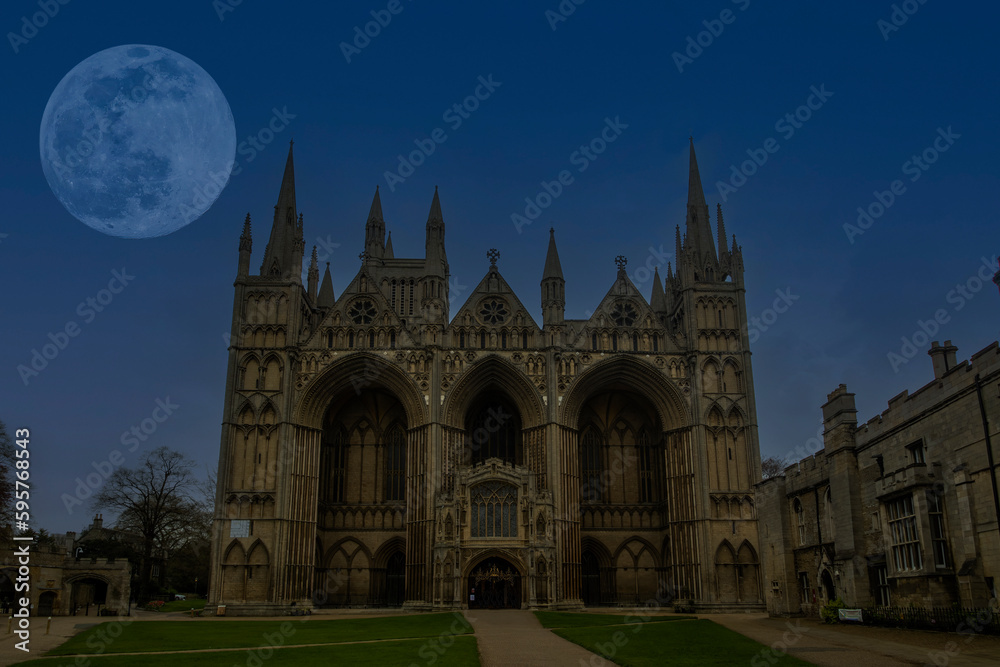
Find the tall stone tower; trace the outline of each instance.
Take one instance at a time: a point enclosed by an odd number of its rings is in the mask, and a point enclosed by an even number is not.
[[[259,276],[250,274],[251,234],[249,214],[240,240],[213,542],[210,609],[225,603],[228,614],[281,613],[306,607],[372,605],[449,609],[467,606],[575,608],[585,605],[667,604],[679,598],[704,610],[762,608],[753,484],[759,480],[759,459],[740,247],[726,242],[720,208],[716,248],[692,143],[684,237],[677,227],[676,265],[668,265],[664,284],[657,269],[649,301],[634,286],[621,256],[609,290],[587,319],[566,318],[566,281],[552,229],[539,282],[542,322],[537,323],[502,276],[501,252],[490,248],[483,278],[452,316],[442,203],[436,188],[428,212],[423,257],[396,257],[377,188],[363,230],[359,272],[337,297],[328,265],[321,281],[315,250],[303,284],[303,219],[297,212],[291,148]]]

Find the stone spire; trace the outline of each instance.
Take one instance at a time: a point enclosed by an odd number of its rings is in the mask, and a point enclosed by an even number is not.
[[[445,227],[437,187],[434,193],[426,225],[425,257],[424,274],[421,279],[422,293],[426,296],[421,297],[421,310],[426,324],[434,323],[444,326],[449,320],[449,281],[450,273],[445,248]]]
[[[437,269],[438,267],[432,265],[432,261],[440,261],[442,270],[447,267],[447,260],[444,242],[445,228],[437,187],[436,185],[426,225],[426,240],[425,244],[427,269]]]
[[[387,259],[394,259],[394,254],[391,236],[391,230],[388,235],[385,247],[384,258]]]
[[[708,207],[705,199],[692,138],[690,142],[689,169],[689,186],[686,227],[687,245],[685,249],[691,248],[696,259],[696,269],[701,272],[706,261],[716,262],[717,258],[715,247],[712,237]]]
[[[717,224],[718,246],[720,257],[726,255],[728,252],[724,222],[721,204],[720,202],[717,206]]]
[[[666,303],[664,290],[659,276],[658,267],[654,269],[653,284],[650,301],[650,304],[653,311],[658,314],[666,310]]]
[[[378,186],[377,185],[366,224],[366,233],[365,250],[370,258],[382,258],[385,253],[385,224],[382,211]]]
[[[554,278],[563,279],[563,274],[554,236],[554,228],[550,228],[550,235],[545,263],[543,271],[543,280],[547,278]]]
[[[329,308],[334,305],[335,299],[329,262],[327,262],[324,276],[318,293],[317,304],[318,308]]]
[[[543,312],[543,326],[562,324],[564,320],[565,308],[565,283],[554,236],[554,229],[550,228],[550,235],[541,284],[541,304]]]
[[[296,207],[292,142],[290,146],[274,215],[273,225],[261,267],[261,276],[301,280],[301,249],[299,249],[298,263],[300,270],[296,275],[295,268],[296,263],[295,256],[301,230],[297,223],[299,218]]]
[[[249,275],[249,266],[252,249],[251,224],[251,218],[249,213],[247,213],[244,224],[242,233],[240,237],[239,250],[238,277],[244,277]]]
[[[310,299],[314,304],[316,301],[319,278],[318,265],[317,248],[314,244],[312,251],[311,259],[307,275],[308,289],[308,294]]]

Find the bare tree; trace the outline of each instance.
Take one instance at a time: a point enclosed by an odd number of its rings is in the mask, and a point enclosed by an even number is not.
[[[0,421],[0,543],[6,543],[12,535],[12,526],[14,490],[15,483],[13,474],[15,463],[14,448],[3,421]]]
[[[95,509],[109,510],[118,514],[117,526],[120,530],[137,535],[141,540],[139,571],[139,597],[142,602],[148,596],[153,565],[163,561],[174,551],[182,547],[200,532],[200,516],[203,512],[198,501],[198,480],[193,476],[194,462],[181,453],[165,447],[160,447],[146,453],[137,468],[118,468],[108,479],[94,499]]]
[[[762,479],[767,479],[782,474],[788,463],[786,459],[782,457],[773,457],[773,456],[762,460],[761,465]]]

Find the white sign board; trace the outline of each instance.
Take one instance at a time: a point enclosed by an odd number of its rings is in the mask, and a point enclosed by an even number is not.
[[[231,520],[230,533],[230,538],[241,537],[250,537],[250,520]]]
[[[848,621],[863,622],[862,613],[862,609],[848,609],[842,608],[838,610],[839,620],[844,621]]]

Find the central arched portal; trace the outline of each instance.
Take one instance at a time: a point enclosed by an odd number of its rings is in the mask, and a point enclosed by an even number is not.
[[[524,465],[522,427],[519,411],[503,393],[494,391],[480,395],[466,415],[466,451],[463,459],[473,466],[484,462],[490,458],[498,458],[511,465]]]
[[[482,561],[473,569],[468,578],[469,609],[521,609],[521,578],[518,568],[505,559],[500,557],[491,557]]]

